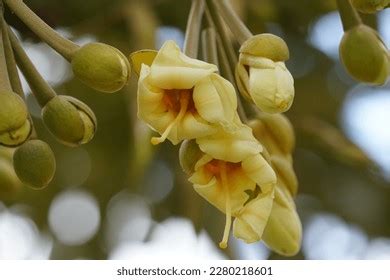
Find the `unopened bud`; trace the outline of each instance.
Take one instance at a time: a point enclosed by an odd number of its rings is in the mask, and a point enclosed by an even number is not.
[[[69,146],[78,146],[89,142],[93,137],[95,133],[97,125],[96,117],[91,109],[84,103],[75,98],[68,96],[56,96],[46,104],[42,111],[43,120],[48,129],[56,138],[60,142]]]
[[[290,256],[297,254],[300,249],[302,236],[302,228],[301,223],[296,211],[294,203],[291,196],[288,191],[283,189],[283,186],[277,185],[275,192],[275,197],[271,213],[264,231],[262,238],[269,248],[281,255]]]
[[[390,61],[387,48],[386,47],[376,31],[365,25],[361,24],[344,33],[344,35],[340,44],[339,52],[341,61],[350,75],[357,80],[362,82],[380,85],[385,83],[390,73]]]
[[[32,130],[31,124],[28,116],[28,112],[25,104],[21,97],[14,93],[9,91],[0,92],[0,144],[6,146],[16,146],[20,145],[26,141],[31,134]]]
[[[56,164],[54,155],[49,145],[41,140],[30,140],[22,145],[15,151],[13,159],[14,163],[14,168],[17,175],[22,182],[28,186],[35,189],[41,189],[45,187],[50,183],[54,176],[56,168]]]
[[[128,59],[117,49],[109,45],[101,43],[90,43],[83,46],[78,50],[74,54],[71,61],[73,71],[75,76],[88,86],[99,91],[110,93],[115,92],[123,88],[130,78],[131,70]]]

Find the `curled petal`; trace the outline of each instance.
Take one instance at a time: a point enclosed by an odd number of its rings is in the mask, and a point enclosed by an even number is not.
[[[235,220],[233,224],[233,233],[235,237],[243,240],[247,243],[252,243],[261,240],[263,233],[268,221],[271,212],[273,201],[274,196],[274,192],[272,189],[270,192],[264,193],[259,194],[258,197],[251,201],[244,207],[240,211],[237,215]]]
[[[243,160],[242,165],[243,169],[250,178],[258,184],[263,192],[268,192],[273,189],[276,183],[276,175],[274,171],[267,161],[263,158],[261,154],[257,154]]]
[[[233,85],[228,81],[217,74],[213,73],[199,81],[194,88],[193,99],[197,110],[201,117],[211,123],[216,123],[220,124],[224,127],[231,127],[237,110],[237,99]]]
[[[157,87],[168,89],[188,89],[193,88],[198,81],[218,70],[216,66],[199,60],[193,59],[183,54],[174,41],[167,41],[162,47],[155,58],[151,66],[150,83]]]
[[[200,149],[204,152],[212,156],[213,158],[230,162],[239,162],[245,159],[250,156],[260,153],[262,151],[262,147],[260,143],[254,138],[251,128],[245,125],[241,125],[236,131],[232,132],[228,132],[222,129],[220,129],[215,133],[209,136],[203,137],[196,140],[199,145]]]

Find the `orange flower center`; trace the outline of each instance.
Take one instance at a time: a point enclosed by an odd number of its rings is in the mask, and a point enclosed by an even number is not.
[[[168,110],[174,112],[178,114],[182,108],[181,104],[181,100],[186,99],[188,99],[188,104],[186,110],[188,112],[196,112],[196,110],[192,96],[193,92],[193,89],[185,89],[181,90],[174,89],[170,90],[165,90],[164,93],[163,99],[163,103],[167,106]]]

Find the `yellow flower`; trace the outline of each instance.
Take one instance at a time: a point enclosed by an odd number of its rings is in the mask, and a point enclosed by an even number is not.
[[[241,93],[263,111],[269,113],[280,113],[288,110],[293,102],[294,94],[294,82],[293,78],[283,62],[289,58],[289,52],[287,46],[281,38],[271,34],[260,34],[251,37],[241,46],[240,51],[239,62],[236,68],[236,78],[238,87]]]
[[[221,211],[226,214],[226,223],[223,238],[220,244],[220,248],[226,248],[231,226],[231,221],[232,217],[236,217],[244,206],[251,198],[250,194],[258,192],[258,188],[265,193],[271,192],[276,182],[276,177],[274,172],[271,167],[261,155],[261,146],[254,138],[249,132],[250,128],[243,126],[235,132],[230,134],[225,132],[226,134],[218,140],[217,138],[202,143],[198,146],[203,153],[200,159],[196,162],[193,174],[188,180],[194,184],[194,188],[196,192]],[[218,149],[218,144],[226,146]],[[198,143],[203,141],[198,139]],[[251,147],[248,150],[247,145]],[[263,224],[259,226],[264,228]]]
[[[157,144],[169,139],[174,145],[185,139],[192,139],[212,134],[221,126],[227,130],[234,130],[236,126],[232,123],[236,115],[237,103],[235,92],[232,84],[220,76],[214,73],[218,68],[214,65],[210,64],[185,56],[173,41],[167,41],[160,50],[150,66],[142,65],[138,86],[138,116],[143,120],[153,129],[160,133],[161,137],[152,137],[152,143]]]

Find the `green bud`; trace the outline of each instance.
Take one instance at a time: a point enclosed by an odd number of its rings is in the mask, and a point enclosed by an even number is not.
[[[193,174],[194,172],[196,162],[201,158],[203,154],[195,140],[186,140],[182,142],[182,143],[179,150],[179,161],[182,168],[185,173],[189,175]]]
[[[283,39],[275,35],[267,33],[259,34],[251,37],[241,45],[240,49],[240,53],[254,56],[263,57],[270,59],[276,62],[279,61],[285,61],[289,59],[289,51],[288,47]]]
[[[385,83],[390,73],[390,61],[387,48],[386,47],[375,30],[365,25],[361,24],[345,32],[340,45],[339,51],[341,60],[349,74],[356,79],[362,82],[370,83],[378,85],[381,85]]]
[[[50,183],[54,176],[56,167],[55,157],[49,145],[41,140],[30,140],[21,146],[15,151],[13,159],[14,161],[14,168],[17,175],[22,182],[28,186],[35,189],[41,189],[45,187]]]
[[[10,147],[19,145],[26,141],[30,135],[32,131],[31,123],[28,118],[28,111],[26,106],[22,98],[16,94],[12,92],[8,91],[0,92],[0,145],[10,146]]]
[[[351,4],[360,12],[365,13],[375,13],[383,9],[390,4],[390,0],[351,0]]]
[[[110,93],[115,92],[124,87],[130,78],[131,70],[129,60],[117,49],[104,43],[90,43],[83,46],[78,50],[74,54],[71,61],[73,71],[75,76],[88,86],[99,91]]]
[[[12,165],[12,156],[13,150],[5,147],[0,147],[0,200],[4,199],[11,198],[21,190],[22,186],[22,182],[18,178],[16,174]],[[8,151],[4,150],[7,149]]]
[[[42,111],[42,116],[44,123],[57,140],[65,145],[73,147],[88,143],[93,137],[96,131],[97,121],[93,111],[84,103],[75,98],[69,96],[65,96],[56,96],[46,104]]]

